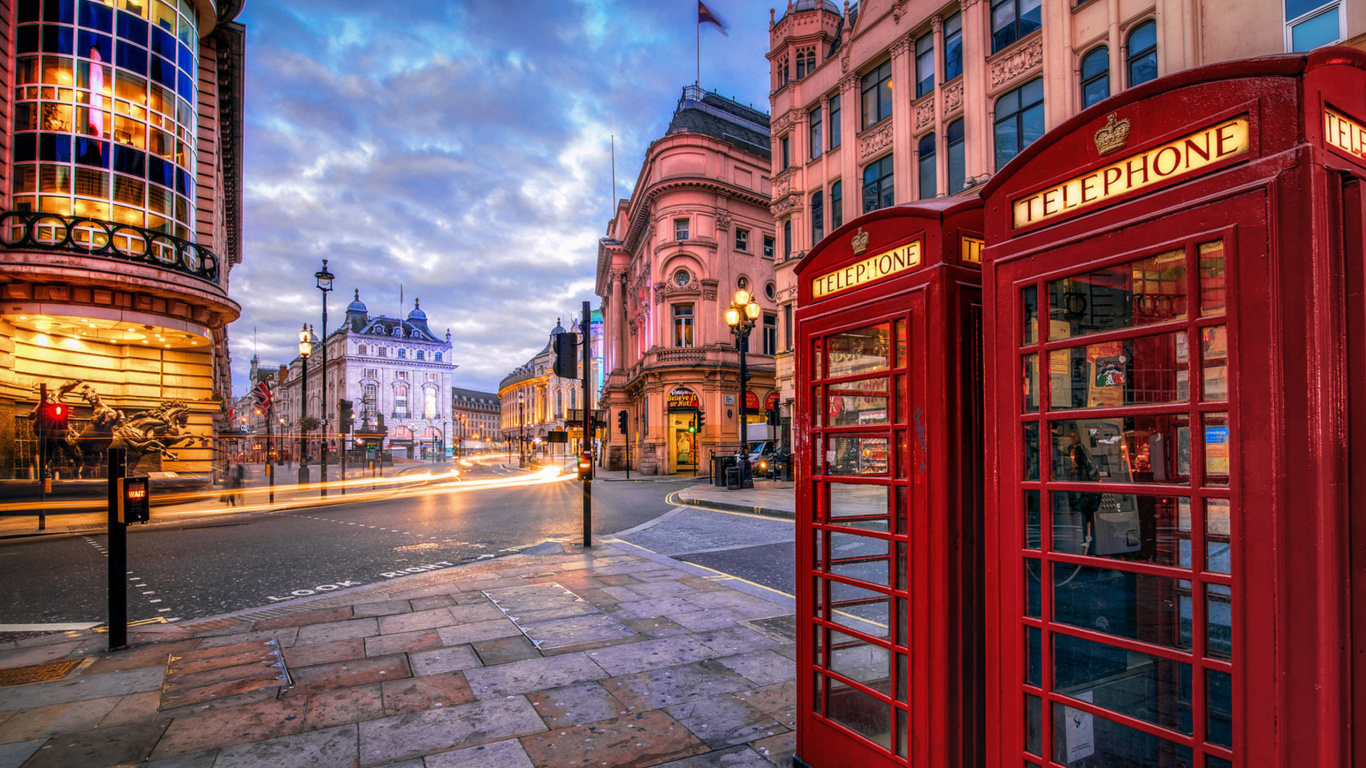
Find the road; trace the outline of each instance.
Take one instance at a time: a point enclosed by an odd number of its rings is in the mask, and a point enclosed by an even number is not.
[[[482,481],[511,474],[492,465],[467,468],[464,483],[381,500],[248,515],[215,516],[181,523],[129,527],[129,620],[187,620],[251,608],[507,554],[551,539],[580,540],[582,532],[580,483],[572,481],[466,490]],[[676,482],[593,483],[594,536],[637,530],[626,539],[660,552],[672,549],[687,559],[791,593],[791,524],[689,509],[680,513],[667,496],[695,481],[686,477]],[[12,540],[0,543],[0,625],[102,621],[106,613],[106,535],[96,534]],[[751,553],[726,536],[765,523],[762,534],[742,533],[759,546]]]

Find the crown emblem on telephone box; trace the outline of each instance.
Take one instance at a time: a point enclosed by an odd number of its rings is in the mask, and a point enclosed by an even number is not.
[[[860,254],[866,251],[869,240],[869,236],[861,227],[851,239],[851,246],[854,254]]]
[[[1130,119],[1116,120],[1115,114],[1111,113],[1108,117],[1107,123],[1096,132],[1094,139],[1098,152],[1101,156],[1120,150],[1126,145],[1131,126]]]

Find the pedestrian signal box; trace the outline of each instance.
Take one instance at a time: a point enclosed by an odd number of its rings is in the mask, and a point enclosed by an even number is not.
[[[117,508],[117,521],[126,524],[136,522],[145,523],[150,521],[150,500],[149,477],[125,477],[118,479]]]
[[[589,480],[592,476],[592,466],[591,455],[587,452],[581,452],[579,456],[577,467],[578,480]]]

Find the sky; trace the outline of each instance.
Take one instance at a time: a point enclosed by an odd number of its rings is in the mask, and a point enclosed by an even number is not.
[[[325,257],[336,280],[328,300],[329,328],[337,329],[357,288],[370,313],[392,316],[409,313],[418,298],[435,334],[452,333],[456,386],[495,392],[500,379],[542,349],[557,318],[577,317],[585,299],[599,306],[594,290],[597,248],[612,211],[612,139],[615,135],[617,198],[629,197],[649,143],[665,131],[684,87],[698,78],[696,0],[249,0],[238,20],[247,25],[243,260],[230,273],[230,296],[243,310],[229,330],[236,397],[246,393],[253,353],[265,368],[288,362],[297,355],[297,333],[305,321],[320,329],[322,301],[313,276]],[[708,24],[701,29],[701,85],[767,113],[769,4],[743,0],[706,0],[707,7],[726,25],[727,37]]]

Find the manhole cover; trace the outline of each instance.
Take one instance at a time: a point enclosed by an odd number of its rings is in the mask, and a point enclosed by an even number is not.
[[[0,669],[0,686],[11,686],[56,680],[60,679],[81,662],[78,660],[70,660],[4,669]]]
[[[796,629],[796,622],[794,613],[772,617],[741,621],[739,623],[774,638],[787,642],[795,641]]]
[[[199,703],[243,693],[288,685],[289,678],[277,641],[272,639],[192,651],[177,655],[169,655],[165,680],[163,685],[160,708],[165,709]]]

